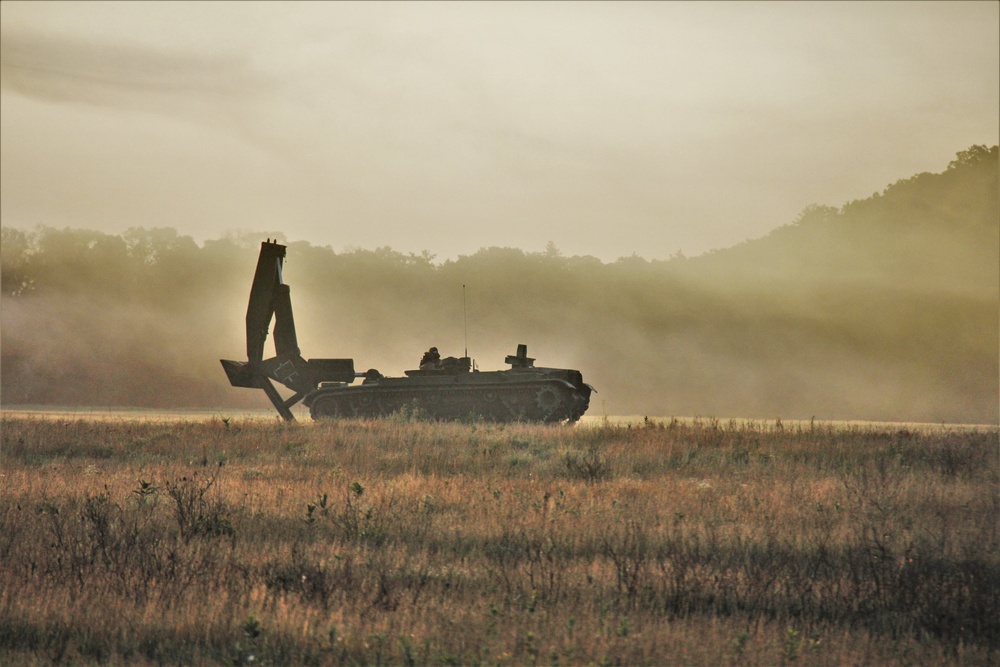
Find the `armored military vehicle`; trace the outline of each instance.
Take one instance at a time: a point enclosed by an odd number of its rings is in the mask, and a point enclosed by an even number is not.
[[[353,359],[303,359],[298,347],[288,285],[284,283],[282,269],[287,247],[269,240],[262,243],[250,295],[246,318],[247,361],[220,360],[232,386],[263,389],[283,419],[295,420],[290,408],[300,401],[307,406],[313,419],[348,417],[374,418],[405,410],[442,420],[483,419],[488,421],[575,422],[586,412],[593,389],[577,370],[536,367],[524,344],[518,345],[516,354],[506,356],[507,370],[479,371],[468,356],[437,359],[405,372],[405,377],[386,377],[373,368],[363,373],[356,372]],[[275,356],[264,360],[264,346],[272,317],[275,321],[274,332]],[[285,400],[274,386],[272,379],[295,392]]]

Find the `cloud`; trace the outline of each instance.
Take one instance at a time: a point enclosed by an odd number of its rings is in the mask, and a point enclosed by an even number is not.
[[[164,51],[138,44],[118,43],[30,32],[5,35],[1,45],[3,86],[21,94],[58,102],[130,107],[169,113],[175,109],[163,109],[156,104],[168,96],[222,96],[243,93],[260,84],[259,75],[250,76],[246,59],[232,54],[202,54]]]
[[[996,5],[988,3],[544,3],[134,3],[122,5],[83,2],[2,4],[3,171],[21,175],[3,186],[3,216],[51,224],[61,222],[116,231],[152,220],[203,238],[227,228],[283,226],[291,237],[342,247],[392,247],[452,257],[496,244],[541,249],[550,240],[568,254],[668,256],[679,248],[692,255],[763,235],[811,203],[836,205],[871,194],[870,184],[937,167],[963,145],[997,142],[999,60]],[[79,183],[86,183],[89,206],[79,206]],[[132,194],[121,197],[122,171]]]

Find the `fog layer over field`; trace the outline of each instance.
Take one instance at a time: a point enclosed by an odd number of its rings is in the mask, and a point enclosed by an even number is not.
[[[651,261],[635,256],[609,263],[587,256],[564,256],[554,244],[540,254],[496,246],[448,261],[385,249],[339,252],[271,231],[233,234],[201,244],[168,228],[135,228],[120,236],[79,229],[2,229],[2,404],[236,408],[268,405],[262,393],[228,386],[218,358],[245,359],[243,316],[260,240],[276,236],[289,244],[284,278],[290,284],[304,357],[353,357],[358,371],[373,367],[390,376],[415,367],[423,350],[434,344],[446,355],[461,356],[466,344],[482,370],[498,369],[518,343],[526,343],[538,366],[577,368],[598,390],[589,413],[976,422],[998,422],[1000,240],[998,236],[997,149],[974,145],[939,173],[906,178],[872,197],[838,207],[814,206],[762,239],[698,257]]]

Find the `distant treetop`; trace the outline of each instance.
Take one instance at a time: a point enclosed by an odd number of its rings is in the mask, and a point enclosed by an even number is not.
[[[960,167],[972,165],[986,159],[991,159],[996,160],[998,156],[998,146],[996,145],[990,148],[984,145],[974,145],[967,149],[956,154],[956,159],[949,163],[948,168],[950,170]]]

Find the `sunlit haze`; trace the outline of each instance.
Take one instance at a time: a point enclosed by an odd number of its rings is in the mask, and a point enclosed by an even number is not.
[[[680,250],[689,256],[755,238],[791,221],[810,203],[839,206],[905,176],[940,169],[962,148],[999,141],[1000,6],[997,2],[773,3],[596,2],[510,3],[174,3],[6,2],[2,3],[2,224],[27,229],[37,225],[77,227],[119,233],[131,227],[173,227],[201,242],[236,230],[282,230],[288,238],[343,249],[389,246],[403,252],[429,251],[440,260],[499,245],[540,252],[550,241],[565,255],[668,257]]]

